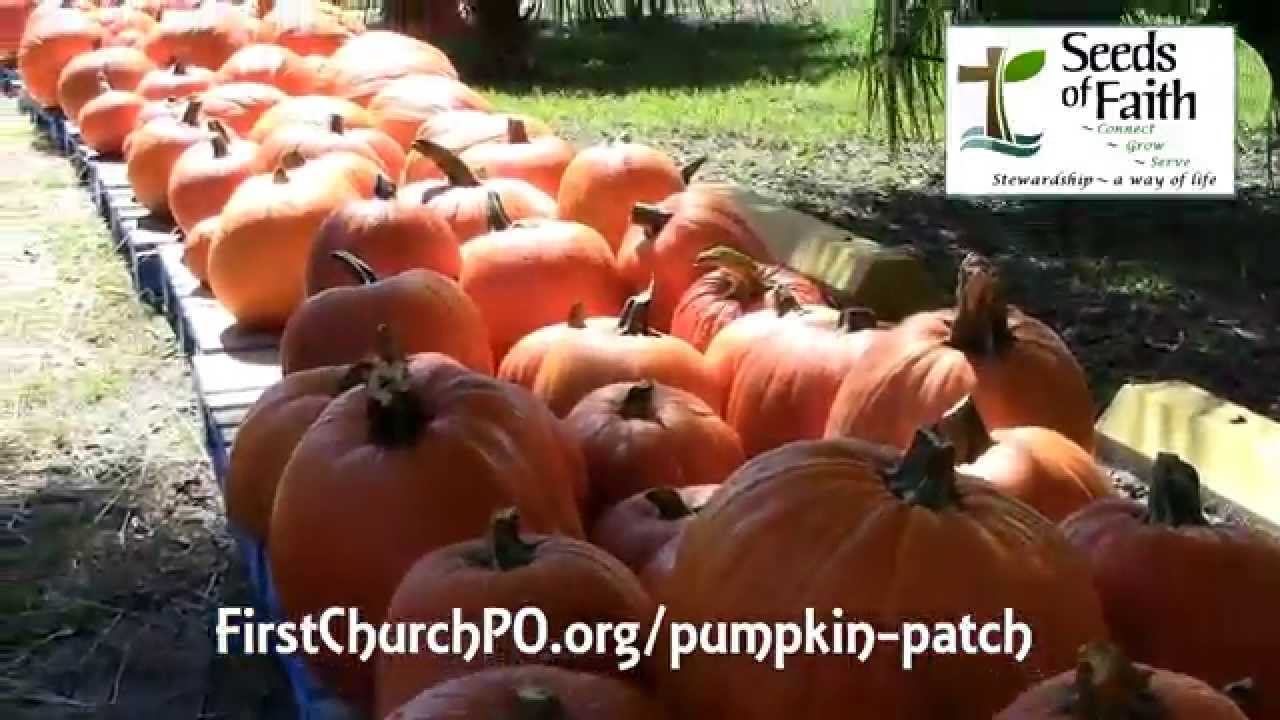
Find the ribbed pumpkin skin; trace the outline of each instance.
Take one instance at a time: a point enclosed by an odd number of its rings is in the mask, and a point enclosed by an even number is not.
[[[168,183],[168,202],[170,213],[179,227],[186,233],[202,220],[219,215],[232,195],[242,182],[254,174],[254,160],[257,148],[251,143],[215,133],[206,143],[198,143],[186,149],[175,163]]]
[[[168,204],[168,188],[174,166],[185,151],[196,144],[209,141],[211,133],[195,124],[198,108],[189,105],[181,118],[162,116],[137,129],[128,137],[125,152],[126,172],[138,203],[156,215],[166,217],[170,215]]]
[[[424,121],[439,113],[454,110],[472,110],[488,112],[493,109],[490,102],[472,89],[455,79],[437,75],[410,75],[390,81],[375,94],[368,104],[368,108],[378,121],[377,127],[394,139],[407,151]]]
[[[58,102],[66,117],[74,120],[88,101],[104,92],[100,85],[99,73],[104,75],[111,90],[130,92],[134,91],[143,77],[156,67],[147,57],[136,49],[120,47],[105,47],[75,57],[63,68],[58,80]]]
[[[103,38],[103,31],[100,25],[81,10],[56,7],[31,14],[22,32],[17,55],[17,66],[27,93],[42,107],[55,107],[58,103],[58,81],[63,70],[75,57],[94,51]]]
[[[82,140],[85,144],[104,156],[118,155],[122,152],[127,139],[133,131],[145,107],[145,101],[134,93],[121,91],[109,91],[93,98],[85,104],[77,118]]]
[[[635,203],[657,203],[686,188],[680,169],[668,155],[651,147],[635,143],[616,143],[590,147],[579,152],[563,173],[558,196],[559,218],[588,225],[601,234],[616,252],[630,224],[630,213]]]
[[[239,49],[217,70],[215,78],[217,84],[240,82],[254,82],[273,86],[290,96],[312,95],[319,90],[320,80],[315,70],[298,54],[282,46],[267,44],[252,44]]]
[[[636,573],[645,587],[656,600],[663,601],[666,583],[672,571],[682,532],[698,511],[707,504],[721,485],[691,485],[668,489],[678,497],[683,507],[665,514],[660,504],[670,504],[660,500],[651,499],[654,490],[640,492],[604,510],[590,527],[590,541],[607,551]]]
[[[164,100],[171,97],[179,99],[184,99],[200,94],[213,87],[215,80],[214,72],[208,68],[186,64],[172,64],[167,66],[157,67],[149,72],[138,82],[136,91],[146,99],[156,101]]]
[[[248,15],[239,8],[228,3],[217,2],[195,11],[165,11],[155,29],[145,41],[144,50],[157,64],[166,64],[179,57],[194,65],[212,69],[219,68],[239,49],[252,43],[256,32]]]
[[[223,123],[237,137],[248,137],[257,121],[269,110],[288,96],[273,86],[256,83],[227,83],[213,88],[201,94],[202,108],[202,117],[206,120],[217,120]]]
[[[369,31],[351,38],[331,56],[328,65],[332,74],[332,91],[334,95],[366,107],[386,85],[400,78],[415,75],[433,75],[457,79],[458,73],[447,56],[432,45],[399,33],[384,31]]]

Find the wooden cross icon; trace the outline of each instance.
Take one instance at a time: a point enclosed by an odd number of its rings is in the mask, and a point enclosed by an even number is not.
[[[987,104],[986,135],[1006,141],[1012,140],[1004,110],[1003,97],[1003,84],[1000,72],[1003,59],[1006,49],[998,47],[988,47],[987,52],[987,66],[963,66],[959,68],[958,81],[964,83],[985,82],[987,86]]]

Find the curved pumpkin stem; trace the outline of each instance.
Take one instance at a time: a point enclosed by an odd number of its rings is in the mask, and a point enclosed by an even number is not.
[[[897,468],[886,473],[888,489],[897,497],[908,504],[937,511],[951,507],[960,499],[955,484],[955,450],[931,429],[919,429]]]
[[[631,221],[635,224],[640,225],[645,228],[648,237],[654,237],[661,232],[674,216],[674,214],[655,205],[644,203],[638,203],[633,206],[631,213]]]
[[[560,699],[552,690],[538,686],[525,686],[516,690],[516,711],[514,720],[563,720],[566,716],[564,707]]]
[[[379,281],[375,271],[363,260],[351,252],[344,250],[330,252],[331,258],[340,262],[361,285],[370,285]]]
[[[343,115],[336,113],[332,113],[329,118],[328,129],[331,133],[338,134],[344,134],[346,130]]]
[[[275,169],[272,175],[274,185],[275,184],[286,184],[291,180],[283,163]]]
[[[988,260],[975,253],[971,253],[962,261],[957,282],[955,314],[948,343],[951,347],[966,353],[981,355],[990,355],[1002,352],[1014,339],[1008,323],[1008,308],[996,270]]]
[[[214,157],[219,159],[227,157],[229,150],[230,138],[221,122],[215,119],[207,121],[206,126],[211,134],[210,141],[212,148]]]
[[[1210,523],[1203,513],[1201,501],[1200,480],[1196,469],[1173,453],[1162,452],[1157,454],[1153,464],[1151,480],[1151,490],[1148,503],[1147,522],[1170,527],[1193,526],[1206,526]]]
[[[374,197],[379,200],[390,201],[396,199],[397,190],[396,186],[389,178],[379,173],[375,180],[374,191]]]
[[[863,307],[852,307],[841,310],[837,328],[847,333],[859,332],[864,330],[875,329],[878,325],[878,317],[872,309]]]
[[[803,305],[791,290],[783,285],[776,285],[768,289],[768,294],[778,318],[793,313],[802,313],[806,312]]]
[[[490,534],[490,558],[493,568],[502,571],[507,571],[524,567],[532,563],[536,557],[538,544],[526,542],[520,535],[520,521],[518,509],[510,507],[496,513],[491,523]]]
[[[185,109],[181,117],[183,123],[194,127],[198,126],[199,113],[202,109],[202,100],[198,97],[193,97],[187,104]]]
[[[735,284],[733,296],[741,301],[758,297],[768,289],[764,279],[761,264],[751,257],[729,246],[719,245],[703,251],[696,256],[694,263],[696,268],[704,270],[721,270],[732,273],[740,282]]]
[[[368,396],[367,412],[370,425],[370,438],[373,443],[383,448],[394,448],[412,445],[428,419],[410,389],[410,376],[407,361],[387,324],[380,324],[377,329],[377,356],[365,385]]]
[[[675,489],[667,487],[661,487],[648,490],[644,495],[645,499],[657,509],[661,520],[673,521],[696,514],[695,510],[689,506]]]
[[[628,299],[619,318],[618,330],[621,335],[648,335],[652,333],[649,323],[649,315],[654,297],[655,279],[651,276],[650,283],[644,291]]]
[[[1251,678],[1245,678],[1222,687],[1222,692],[1243,710],[1248,711],[1253,709],[1257,699],[1255,681]]]
[[[525,122],[521,118],[514,116],[509,116],[507,122],[507,128],[508,142],[514,144],[522,144],[530,142]]]
[[[654,400],[656,392],[656,386],[652,380],[646,379],[634,384],[629,388],[622,401],[619,410],[619,415],[625,419],[654,419]]]
[[[708,160],[707,156],[703,155],[694,159],[682,167],[680,175],[683,182],[686,185],[690,184],[693,180],[696,174],[705,164]]]
[[[447,148],[424,138],[418,138],[412,142],[412,149],[431,160],[445,175],[450,185],[456,187],[478,187],[480,182],[473,170],[453,152]]]
[[[1069,716],[1078,720],[1158,720],[1167,717],[1167,712],[1150,688],[1151,671],[1138,668],[1112,643],[1091,643],[1081,648],[1073,687],[1063,709]]]
[[[486,193],[486,216],[490,233],[509,229],[513,223],[506,211],[500,193],[491,190]]]
[[[288,151],[281,156],[280,163],[280,167],[290,170],[295,170],[304,166],[307,162],[306,157],[295,148]]]
[[[942,417],[936,426],[936,431],[955,448],[955,461],[960,464],[972,463],[994,444],[971,396],[965,398]]]
[[[586,311],[585,304],[580,301],[576,301],[570,308],[568,317],[566,323],[569,327],[576,329],[584,329],[587,327],[586,322]]]

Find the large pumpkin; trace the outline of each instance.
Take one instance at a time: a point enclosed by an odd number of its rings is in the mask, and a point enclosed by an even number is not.
[[[280,354],[283,373],[287,374],[311,368],[357,362],[373,353],[376,347],[378,326],[386,325],[408,353],[435,352],[450,356],[464,366],[477,372],[492,374],[493,362],[486,329],[479,310],[452,279],[430,270],[416,268],[380,279],[364,261],[347,251],[335,251],[333,257],[348,265],[358,284],[332,287],[308,297],[289,319],[280,341]]]
[[[716,485],[694,485],[677,488],[657,487],[643,491],[604,510],[590,527],[590,541],[606,550],[634,572],[653,597],[661,602],[664,598],[665,585],[673,567],[683,530],[720,487]]]
[[[387,609],[386,620],[392,623],[443,623],[463,621],[483,625],[489,609],[504,609],[514,614],[527,607],[537,607],[549,637],[564,637],[569,627],[586,619],[635,626],[643,637],[657,609],[633,573],[606,552],[577,538],[520,533],[518,512],[510,510],[498,513],[485,537],[441,548],[419,560],[401,581]],[[648,661],[620,672],[619,657],[595,648],[582,654],[562,653],[557,656],[523,653],[510,634],[495,640],[493,650],[473,659],[430,653],[382,655],[378,666],[375,717],[383,717],[428,687],[496,665],[553,664],[571,669],[646,680]]]
[[[710,408],[719,408],[722,400],[721,384],[711,371],[704,357],[683,340],[653,331],[646,322],[652,295],[647,291],[628,300],[611,332],[580,332],[567,337],[566,342],[548,352],[540,367],[533,390],[558,416],[564,417],[585,397],[594,390],[615,383],[648,379],[685,390],[698,397]]]
[[[187,233],[204,219],[219,215],[232,195],[242,182],[254,174],[254,160],[257,148],[252,143],[232,138],[219,121],[208,121],[209,141],[195,144],[185,150],[174,164],[168,183],[168,208],[178,227]]]
[[[711,269],[709,264],[697,262],[700,255],[717,247],[728,247],[762,263],[773,262],[768,250],[731,198],[719,192],[705,191],[694,185],[687,190],[669,197],[657,205],[640,204],[632,209],[633,225],[626,231],[617,252],[620,270],[635,290],[654,280],[656,291],[653,322],[657,328],[665,330],[670,329],[676,307],[684,295],[699,277]],[[804,288],[803,296],[809,297],[809,288]]]
[[[417,559],[436,549],[481,535],[495,511],[514,504],[532,532],[583,537],[579,508],[586,487],[581,455],[554,418],[525,390],[471,371],[443,355],[423,354],[407,359],[385,344],[366,384],[337,398],[303,436],[285,469],[277,493],[269,538],[270,566],[285,617],[295,621],[333,607],[356,608],[362,621],[380,624],[396,587]],[[304,658],[326,685],[363,708],[372,698],[372,667],[349,654],[326,652]],[[347,618],[339,618],[334,629],[345,635]]]
[[[268,44],[252,44],[239,49],[218,69],[215,77],[218,84],[240,82],[254,82],[274,86],[289,96],[303,96],[317,93],[319,78],[315,70],[303,60],[302,56],[284,47]]]
[[[438,75],[419,75],[415,74],[395,79],[385,84],[369,102],[367,107],[377,119],[378,127],[392,137],[407,151],[423,122],[438,113],[453,110],[473,110],[487,112],[493,108],[487,99],[454,78]]]
[[[542,327],[527,334],[508,350],[501,360],[497,376],[532,390],[546,355],[579,331],[588,330],[610,333],[616,326],[616,318],[600,316],[587,317],[585,304],[578,300],[569,307],[565,321]]]
[[[1258,530],[1239,525],[1211,523],[1202,512],[1197,470],[1173,454],[1157,455],[1151,474],[1151,490],[1147,507],[1122,497],[1095,502],[1063,521],[1062,529],[1067,539],[1087,555],[1114,640],[1136,661],[1197,677],[1217,687],[1248,677],[1254,682],[1256,702],[1248,714],[1256,720],[1280,718],[1280,625],[1273,616],[1280,601],[1280,541]]]
[[[577,153],[576,148],[567,141],[550,134],[530,137],[524,120],[518,117],[509,117],[508,122],[509,127],[505,142],[491,142],[474,145],[462,152],[459,157],[465,163],[486,177],[495,178],[504,177],[524,180],[554,198],[558,195],[561,179],[566,169]]]
[[[465,244],[472,239],[492,230],[489,196],[496,193],[500,200],[507,219],[519,221],[527,218],[553,218],[556,213],[555,200],[523,180],[509,178],[479,179],[470,167],[447,149],[420,138],[412,144],[415,151],[432,159],[443,176],[443,180],[425,180],[421,182],[410,169],[410,161],[406,161],[404,176],[407,183],[401,191],[408,200],[421,202],[428,205],[450,224],[460,241]]]
[[[215,81],[214,72],[205,67],[192,65],[181,59],[176,59],[166,67],[157,67],[146,74],[138,83],[136,92],[148,100],[163,100],[170,97],[183,99],[200,94],[212,87]]]
[[[287,98],[266,111],[253,127],[248,139],[261,143],[278,129],[291,125],[308,125],[320,128],[331,128],[334,115],[340,116],[343,129],[370,128],[374,127],[374,119],[365,109],[348,101],[322,95],[311,95]]]
[[[1070,440],[1050,429],[1038,427],[1006,428],[989,432],[971,399],[967,398],[939,422],[939,429],[957,449],[957,460],[964,464],[962,471],[985,480],[1005,493],[1026,503],[1055,523],[1096,500],[1114,496],[1113,486],[1093,457]]]
[[[163,13],[158,24],[144,43],[144,52],[157,63],[167,63],[176,57],[196,66],[213,69],[219,68],[239,49],[253,42],[255,31],[247,15],[234,5],[218,0],[207,0],[199,9],[190,11],[170,10]]]
[[[202,117],[207,120],[218,120],[232,133],[239,137],[247,137],[263,114],[284,100],[288,96],[275,87],[258,83],[227,83],[210,89],[201,94]]]
[[[460,279],[463,288],[476,302],[485,318],[495,359],[504,357],[508,349],[526,335],[544,326],[557,323],[565,317],[566,308],[580,301],[588,315],[610,315],[616,313],[626,298],[625,288],[617,273],[612,254],[597,233],[586,226],[555,220],[529,218],[511,223],[505,214],[503,202],[495,192],[488,195],[492,231],[462,245],[463,264]]]
[[[265,172],[279,164],[287,154],[296,153],[309,160],[319,159],[332,153],[347,152],[359,155],[376,164],[383,173],[395,177],[401,170],[404,159],[404,153],[396,143],[379,130],[365,127],[349,128],[340,114],[329,115],[328,127],[307,123],[282,126],[267,134],[255,134],[261,138],[258,152],[257,165],[260,172]]]
[[[133,132],[146,103],[141,97],[131,92],[115,90],[111,87],[107,75],[99,76],[100,92],[83,106],[76,120],[79,127],[82,141],[88,146],[103,156],[115,156],[122,152],[127,139]]]
[[[257,175],[244,181],[231,196],[222,212],[220,230],[209,251],[209,284],[217,298],[243,326],[271,330],[281,329],[304,297],[305,267],[315,232],[332,211],[361,196],[352,185],[310,163],[293,170],[278,167],[273,173]]]
[[[361,105],[368,105],[377,93],[394,80],[413,75],[435,75],[456,79],[458,74],[448,57],[432,45],[398,33],[386,31],[370,31],[351,38],[331,56],[329,63],[333,76],[332,82],[335,95]]]
[[[384,720],[436,720],[444,718],[542,718],[565,720],[663,720],[669,716],[654,699],[633,685],[611,677],[573,671],[551,666],[528,665],[524,666],[493,668],[457,678],[425,690],[412,700],[387,716]]]
[[[103,31],[100,25],[87,14],[78,9],[68,0],[61,5],[31,15],[22,31],[17,54],[17,68],[23,80],[25,90],[35,102],[44,107],[56,106],[59,100],[57,91],[60,74],[75,57],[92,52],[99,46],[103,38]]]
[[[977,479],[955,472],[952,449],[924,430],[904,457],[888,448],[850,440],[798,441],[755,457],[738,470],[684,528],[664,597],[671,622],[804,622],[807,607],[815,610],[815,623],[854,622],[901,638],[890,647],[878,644],[857,660],[839,652],[791,656],[783,672],[748,655],[691,653],[665,678],[664,699],[693,717],[806,720],[831,717],[834,708],[851,709],[866,718],[988,720],[1029,685],[1072,667],[1080,644],[1107,636],[1101,606],[1083,559],[1042,516]],[[973,623],[1001,652],[957,652],[959,637],[932,634],[963,618]],[[845,654],[868,646],[866,636],[845,636]],[[908,658],[904,650],[911,644],[922,656]]]
[[[813,281],[782,266],[763,264],[731,247],[717,246],[696,255],[695,265],[706,272],[689,286],[674,307],[670,333],[685,340],[701,351],[705,351],[719,331],[741,316],[761,309],[776,309],[775,301],[779,297],[774,288],[785,288],[790,296],[802,304],[819,305],[826,303],[823,292]]]
[[[460,275],[461,256],[457,239],[447,224],[423,205],[398,199],[393,184],[380,176],[373,199],[356,201],[341,208],[328,217],[317,231],[306,270],[306,294],[311,295],[332,287],[353,284],[351,269],[341,260],[333,257],[334,252],[347,251],[360,258],[380,277],[388,277],[415,268],[430,270],[455,279]]]
[[[370,368],[370,363],[362,362],[350,365],[326,366],[289,374],[265,390],[254,403],[243,420],[231,450],[225,486],[226,515],[238,528],[259,542],[267,543],[277,489],[284,470],[302,436],[334,399],[365,381]]]
[[[1082,648],[1076,668],[1056,676],[1027,690],[1009,707],[996,716],[994,720],[1073,720],[1079,718],[1117,719],[1138,718],[1159,718],[1163,720],[1248,720],[1231,697],[1190,676],[1131,662],[1120,649],[1109,643],[1092,643]]]
[[[616,252],[630,223],[632,208],[638,203],[657,203],[685,189],[687,182],[673,159],[664,153],[646,145],[624,142],[594,145],[579,152],[563,173],[558,196],[559,218],[582,223],[597,230]]]
[[[470,110],[453,110],[435,114],[426,120],[418,130],[417,137],[439,145],[456,154],[460,154],[475,146],[487,143],[509,143],[515,122],[519,124],[525,135],[532,140],[554,134],[552,128],[541,120],[525,114],[493,113]],[[429,158],[410,152],[411,164],[418,161],[428,166],[427,173],[435,165]]]
[[[330,56],[354,34],[334,14],[316,11],[303,7],[276,8],[264,16],[258,32],[259,42],[275,44],[288,49],[302,56]]]
[[[169,212],[168,201],[168,186],[174,166],[185,151],[196,144],[209,141],[210,133],[198,124],[200,105],[199,100],[191,100],[180,117],[162,116],[136,129],[128,136],[125,149],[126,173],[138,203],[156,215],[167,216]]]
[[[590,481],[592,518],[598,509],[611,506],[639,492],[652,488],[720,484],[746,460],[737,434],[702,399],[687,391],[646,380],[608,384],[590,392],[574,406],[565,419],[568,429],[582,447]]]
[[[154,64],[143,54],[134,48],[110,47],[100,49],[74,57],[63,69],[59,77],[57,89],[58,103],[66,117],[74,121],[86,103],[103,92],[100,75],[105,76],[111,89],[132,93],[146,74],[154,69]]]
[[[1094,446],[1094,409],[1084,372],[1061,338],[1043,323],[1006,303],[995,269],[982,257],[971,254],[962,264],[955,308],[921,313],[908,318],[867,356],[861,372],[849,376],[840,388],[827,425],[828,436],[851,436],[904,448],[918,425],[932,424],[967,395],[972,395],[979,413],[990,428],[1037,426],[1056,430],[1091,453]]]

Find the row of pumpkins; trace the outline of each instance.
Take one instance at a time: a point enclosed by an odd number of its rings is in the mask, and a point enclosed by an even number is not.
[[[954,307],[919,313],[889,325],[865,309],[833,307],[821,285],[778,264],[734,203],[660,150],[626,140],[577,149],[536,118],[501,112],[463,83],[440,50],[408,36],[351,27],[320,6],[288,6],[257,20],[231,5],[208,5],[177,20],[112,22],[127,11],[55,6],[34,13],[23,42],[22,69],[31,95],[77,119],[84,141],[103,154],[122,153],[139,203],[172,216],[185,235],[187,264],[243,326],[280,331],[284,378],[257,400],[234,443],[226,491],[229,518],[266,547],[283,610],[293,620],[336,606],[358,608],[367,622],[447,620],[455,607],[477,622],[485,607],[542,607],[555,634],[575,621],[650,623],[660,602],[675,621],[796,621],[808,606],[892,629],[904,621],[995,620],[1009,607],[1035,632],[1030,657],[938,654],[909,672],[884,648],[863,665],[840,656],[796,658],[783,673],[743,656],[699,654],[672,672],[662,651],[624,673],[610,655],[522,658],[508,637],[491,658],[389,655],[368,663],[326,652],[306,659],[325,684],[376,717],[703,718],[1110,718],[1280,719],[1280,544],[1247,528],[1211,526],[1201,513],[1196,470],[1170,455],[1156,461],[1149,509],[1117,495],[1093,458],[1093,404],[1083,371],[1055,331],[1006,302],[997,271],[977,255],[961,264]]]

